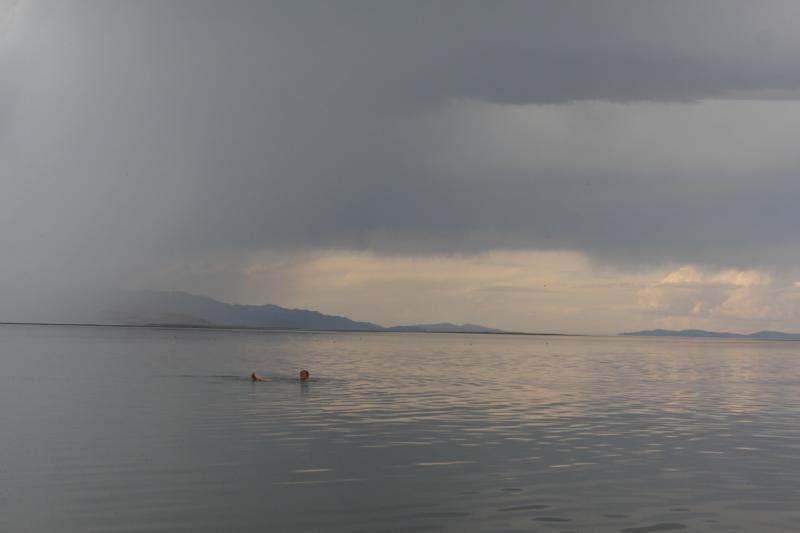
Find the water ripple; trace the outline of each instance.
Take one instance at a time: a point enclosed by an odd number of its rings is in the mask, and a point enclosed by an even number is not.
[[[266,526],[277,531],[529,531],[531,527],[614,533],[643,533],[674,530],[795,531],[800,494],[800,380],[796,344],[562,337],[543,341],[537,337],[391,334],[377,335],[225,332],[137,330],[64,332],[64,328],[30,330],[6,327],[0,340],[0,483],[1,527],[11,531],[263,531]],[[287,379],[255,384],[246,379],[252,370]],[[290,378],[300,367],[311,369],[316,381],[301,384]]]

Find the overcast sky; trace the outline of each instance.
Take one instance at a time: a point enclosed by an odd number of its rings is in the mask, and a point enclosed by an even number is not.
[[[793,1],[590,1],[576,2],[364,1],[18,1],[0,0],[0,294],[29,289],[94,286],[185,290],[232,302],[302,306],[386,324],[464,320],[514,330],[607,333],[646,327],[700,327],[741,331],[769,328],[800,331],[800,149],[800,3]]]

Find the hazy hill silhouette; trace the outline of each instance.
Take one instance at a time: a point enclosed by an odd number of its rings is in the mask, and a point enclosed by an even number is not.
[[[201,326],[221,326],[319,330],[356,331],[439,332],[500,332],[500,330],[473,324],[456,325],[451,323],[419,324],[404,326],[386,327],[370,322],[353,320],[343,316],[327,315],[314,310],[290,309],[271,304],[257,305],[245,305],[224,303],[205,296],[176,291],[117,291],[99,318],[102,322],[117,322],[129,324],[163,324]]]

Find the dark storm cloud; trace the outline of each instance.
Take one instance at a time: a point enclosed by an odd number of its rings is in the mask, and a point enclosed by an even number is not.
[[[115,61],[144,75],[168,75],[164,83],[201,82],[191,88],[202,98],[222,90],[233,96],[268,96],[323,112],[331,112],[332,103],[373,113],[379,110],[422,111],[457,97],[515,104],[570,102],[574,100],[663,101],[735,96],[763,91],[797,91],[800,87],[800,62],[795,51],[800,41],[795,31],[800,9],[794,2],[679,1],[673,2],[577,2],[568,0],[556,2],[269,2],[208,3],[204,2],[137,3],[136,7],[95,3],[83,13],[81,6],[72,6],[74,22],[108,49],[94,59]]]
[[[2,35],[0,103],[4,230],[5,273],[20,276],[84,272],[86,277],[155,266],[173,256],[282,247],[345,247],[405,253],[476,252],[496,248],[577,249],[625,263],[685,260],[756,263],[754,251],[795,245],[797,187],[791,175],[753,174],[726,181],[716,175],[674,176],[659,167],[645,173],[491,168],[476,176],[434,165],[448,132],[439,122],[450,103],[467,100],[496,104],[568,105],[575,101],[646,102],[691,102],[711,98],[791,98],[800,89],[800,59],[796,26],[800,10],[795,2],[198,2],[81,2],[21,3]]]

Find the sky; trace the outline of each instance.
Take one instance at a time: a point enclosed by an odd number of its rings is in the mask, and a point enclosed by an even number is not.
[[[10,318],[28,296],[77,287],[183,290],[231,302],[308,308],[388,325],[429,322],[473,322],[510,330],[603,333],[650,328],[700,328],[744,332],[769,329],[800,332],[800,179],[800,53],[800,3],[793,1],[564,1],[554,2],[412,1],[83,1],[0,0],[0,315]]]

